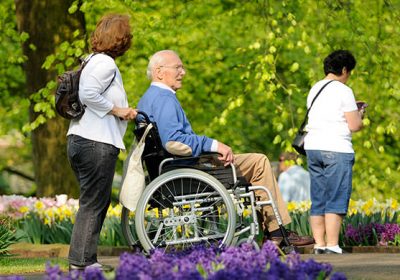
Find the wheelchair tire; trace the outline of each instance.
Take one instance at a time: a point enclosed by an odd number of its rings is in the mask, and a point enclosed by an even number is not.
[[[139,241],[137,238],[134,223],[134,213],[132,212],[128,209],[124,207],[122,208],[121,217],[121,227],[123,235],[127,243],[132,249],[138,246],[139,245]]]
[[[184,250],[196,244],[215,245],[222,246],[231,244],[235,232],[236,218],[236,213],[232,198],[223,185],[212,176],[202,171],[191,169],[177,169],[165,173],[156,178],[147,186],[138,203],[135,216],[135,226],[138,239],[146,252],[156,248],[160,248],[167,251],[179,251]],[[127,231],[127,235],[131,235],[131,231]],[[127,238],[133,240],[132,236]]]

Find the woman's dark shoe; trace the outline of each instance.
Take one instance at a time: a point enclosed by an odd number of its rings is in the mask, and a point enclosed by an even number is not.
[[[326,249],[316,248],[313,249],[313,254],[317,254],[315,255],[322,254],[326,254]]]

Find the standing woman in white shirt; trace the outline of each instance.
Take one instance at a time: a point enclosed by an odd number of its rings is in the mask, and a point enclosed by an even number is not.
[[[121,75],[114,59],[124,54],[130,48],[132,36],[129,21],[129,16],[116,14],[105,16],[98,22],[95,30],[91,37],[91,46],[94,53],[85,58],[88,62],[82,72],[79,85],[79,95],[82,102],[86,107],[84,115],[78,120],[72,120],[68,132],[68,158],[80,185],[79,207],[71,238],[69,256],[70,270],[82,270],[89,266],[98,268],[109,271],[110,267],[97,263],[97,245],[100,233],[111,199],[111,192],[116,162],[120,149],[125,149],[123,139],[127,126],[127,121],[136,118],[136,111],[128,105],[127,96],[124,89]]]
[[[352,169],[354,162],[354,152],[351,141],[353,132],[359,131],[362,127],[362,117],[363,111],[358,111],[352,88],[345,86],[356,63],[355,57],[347,50],[339,50],[333,52],[324,59],[324,66],[325,78],[317,83],[311,88],[307,100],[307,107],[309,108],[314,98],[321,88],[328,82],[334,80],[323,89],[315,101],[309,113],[308,123],[306,127],[308,133],[305,139],[305,147],[311,182],[311,198],[312,204],[310,214],[310,222],[315,242],[314,253],[319,254],[325,253],[332,254],[342,254],[342,249],[338,246],[339,234],[343,218],[347,212],[352,189]]]

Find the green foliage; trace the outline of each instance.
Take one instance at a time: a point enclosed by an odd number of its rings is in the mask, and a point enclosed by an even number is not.
[[[101,245],[116,246],[127,246],[127,244],[123,234],[121,224],[120,217],[116,217],[114,216],[112,217],[108,217],[105,219],[104,224],[102,230],[100,234],[100,239],[99,244]]]
[[[49,224],[44,223],[42,219],[40,218],[38,213],[30,212],[17,222],[17,234],[19,242],[26,242],[36,244],[53,244],[57,243],[62,244],[69,244],[73,227],[73,222],[69,219],[65,219]],[[120,246],[125,246],[127,244],[123,235],[119,217],[112,216],[110,217],[106,217],[102,230],[100,234],[99,245]],[[1,251],[1,245],[2,239],[0,234],[0,253]]]
[[[389,242],[389,245],[396,246],[400,247],[400,234],[397,234],[392,242]]]
[[[29,35],[25,33],[19,34],[16,27],[15,6],[13,1],[1,1],[0,4],[0,95],[0,114],[1,118],[0,127],[0,140],[6,140],[16,151],[11,152],[3,151],[0,154],[0,170],[5,166],[14,166],[30,158],[30,149],[29,140],[21,132],[21,128],[28,120],[28,114],[29,102],[24,84],[25,82],[22,66],[26,59],[22,52],[21,44],[28,39]]]
[[[10,257],[8,258],[0,258],[0,274],[5,278],[10,278],[19,277],[17,275],[31,273],[41,273],[45,272],[47,262],[52,266],[57,265],[64,271],[68,271],[68,267],[69,263],[66,258],[44,258],[40,257],[36,258],[19,258],[21,257],[15,258]],[[10,277],[5,276],[9,275]]]
[[[287,225],[288,229],[296,232],[300,235],[305,236],[312,236],[312,233],[309,221],[309,211],[304,212],[290,213],[290,214],[292,221],[291,223]]]
[[[12,223],[11,219],[4,217],[0,217],[0,256],[6,256],[10,255],[8,250],[9,246],[17,242],[18,240],[15,236],[15,231],[12,227]]]
[[[23,219],[18,221],[18,233],[22,241],[31,243],[36,244],[44,244],[45,226],[41,221],[37,213],[28,213],[26,217]]]
[[[126,55],[117,59],[130,104],[134,107],[149,84],[145,74],[149,56],[160,49],[173,49],[179,53],[184,63],[187,74],[178,96],[196,132],[213,137],[232,146],[235,152],[247,152],[254,151],[266,153],[273,161],[282,150],[291,150],[290,143],[305,114],[305,101],[309,88],[317,81],[323,78],[322,59],[334,49],[342,48],[352,50],[357,60],[357,66],[349,82],[358,100],[363,100],[370,104],[364,123],[365,129],[352,137],[357,159],[354,170],[353,199],[367,199],[373,195],[379,199],[400,196],[400,142],[399,125],[400,113],[397,107],[400,97],[400,83],[398,78],[400,47],[400,31],[397,27],[400,9],[400,3],[393,1],[364,1],[360,0],[328,1],[299,0],[293,1],[236,1],[232,0],[188,1],[169,0],[165,1],[85,0],[74,2],[68,12],[73,13],[80,9],[85,15],[87,34],[84,40],[77,34],[74,42],[61,42],[55,54],[49,56],[42,66],[46,69],[55,68],[60,73],[74,66],[77,58],[87,54],[88,38],[102,14],[113,12],[129,13],[133,30],[133,45]],[[28,100],[13,94],[16,87],[22,94],[24,81],[20,66],[24,59],[18,44],[27,38],[27,34],[18,35],[15,31],[14,5],[3,1],[0,5],[0,23],[3,31],[0,35],[0,69],[7,72],[0,75],[0,112],[6,121],[0,125],[0,134],[8,134],[12,129],[21,130],[21,124],[27,122],[27,112]],[[50,82],[45,88],[32,95],[30,100],[35,103],[34,110],[40,114],[35,122],[24,127],[24,131],[28,132],[55,115],[52,95],[56,83]],[[132,124],[125,138],[127,144],[133,141]]]
[[[66,71],[67,69],[71,69],[78,66],[80,61],[87,48],[85,40],[80,38],[82,34],[81,35],[78,29],[73,33],[73,37],[77,39],[71,43],[69,42],[63,42],[59,45],[54,54],[48,56],[41,67],[48,70],[55,69],[59,75]],[[22,129],[23,132],[30,132],[46,122],[49,119],[55,117],[55,108],[54,110],[55,102],[54,95],[57,85],[56,80],[50,80],[46,85],[46,86],[30,96],[30,100],[35,104],[33,108],[34,112],[38,113],[37,118],[32,122],[25,124]]]
[[[53,224],[44,224],[37,213],[29,212],[23,219],[19,221],[19,235],[21,236],[21,240],[27,242],[35,244],[52,244],[56,243],[65,244],[69,244],[73,225],[71,220],[67,219],[59,221]]]

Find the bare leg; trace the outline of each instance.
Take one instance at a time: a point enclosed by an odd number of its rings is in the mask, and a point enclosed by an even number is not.
[[[325,216],[311,216],[310,219],[311,228],[312,230],[313,236],[315,240],[315,247],[324,247],[326,246],[325,237]]]
[[[331,213],[327,213],[326,215],[325,213],[325,225],[326,229],[327,243],[326,245],[329,247],[338,245],[339,241],[339,235],[343,218],[339,215]]]

